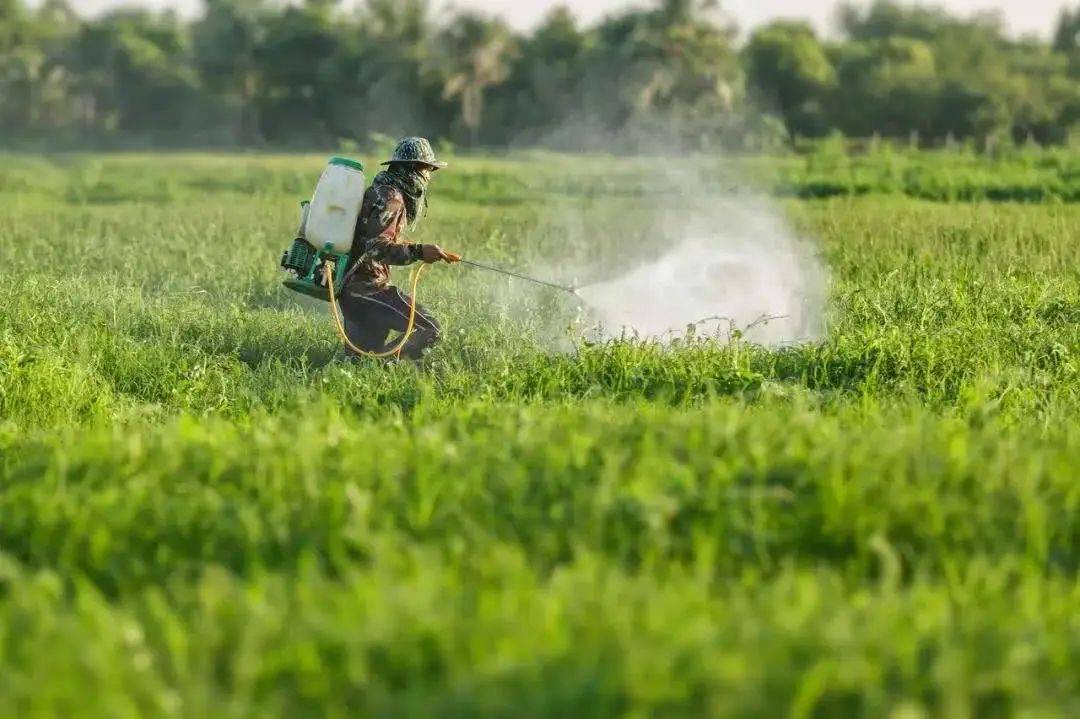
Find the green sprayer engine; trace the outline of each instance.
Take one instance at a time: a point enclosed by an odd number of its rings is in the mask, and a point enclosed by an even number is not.
[[[357,219],[359,215],[365,188],[365,179],[361,163],[342,157],[332,157],[321,177],[311,201],[301,202],[301,216],[296,238],[289,249],[283,253],[280,265],[289,275],[284,281],[284,285],[291,290],[326,301],[329,293],[324,273],[325,263],[330,260],[334,265],[335,296],[340,293],[346,271]]]

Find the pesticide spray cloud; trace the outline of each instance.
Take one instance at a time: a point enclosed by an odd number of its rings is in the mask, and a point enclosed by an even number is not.
[[[709,336],[727,340],[737,332],[746,340],[768,346],[814,341],[822,337],[826,271],[810,245],[793,232],[776,209],[760,199],[714,197],[703,206],[681,214],[677,223],[665,218],[660,247],[670,248],[624,274],[582,288],[579,292],[597,323],[593,333],[605,338],[628,335],[667,341],[693,332],[696,337]]]

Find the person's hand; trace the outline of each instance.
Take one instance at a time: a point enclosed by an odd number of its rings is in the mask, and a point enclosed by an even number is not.
[[[460,260],[460,256],[443,251],[438,245],[432,244],[424,244],[422,247],[422,260],[428,264],[440,261],[444,261],[448,263],[453,263]]]

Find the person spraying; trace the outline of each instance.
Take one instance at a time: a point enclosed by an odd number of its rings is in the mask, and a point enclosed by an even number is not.
[[[448,166],[437,159],[429,141],[418,137],[403,138],[366,191],[363,164],[345,157],[331,157],[310,201],[301,202],[300,224],[293,245],[282,254],[280,267],[287,272],[286,289],[328,302],[348,359],[363,357],[420,359],[440,338],[441,326],[430,312],[414,301],[421,268],[413,272],[411,297],[391,284],[390,267],[422,263],[459,263],[578,295],[576,289],[484,264],[441,249],[438,245],[405,242],[404,234],[426,211],[428,186],[435,172]],[[387,345],[392,332],[402,333]]]
[[[348,338],[344,353],[350,358],[359,356],[358,349],[366,353],[381,353],[387,351],[387,339],[391,332],[409,333],[397,355],[415,361],[439,340],[441,328],[434,316],[410,297],[391,284],[390,265],[409,265],[419,261],[427,263],[459,261],[459,256],[444,251],[438,245],[410,243],[404,240],[405,230],[420,218],[426,208],[428,187],[435,172],[446,167],[446,163],[438,161],[429,141],[423,138],[406,138],[398,143],[390,160],[381,164],[387,168],[376,175],[363,197],[340,295],[345,331]],[[411,314],[414,318],[411,333],[409,326]]]

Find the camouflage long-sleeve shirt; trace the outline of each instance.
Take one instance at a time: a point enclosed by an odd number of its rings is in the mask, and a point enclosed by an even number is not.
[[[400,190],[388,185],[373,185],[366,191],[355,230],[351,260],[356,266],[350,265],[351,277],[346,286],[346,291],[363,293],[383,289],[390,284],[390,265],[408,265],[422,259],[422,245],[403,241],[403,235],[408,223],[405,200]]]

